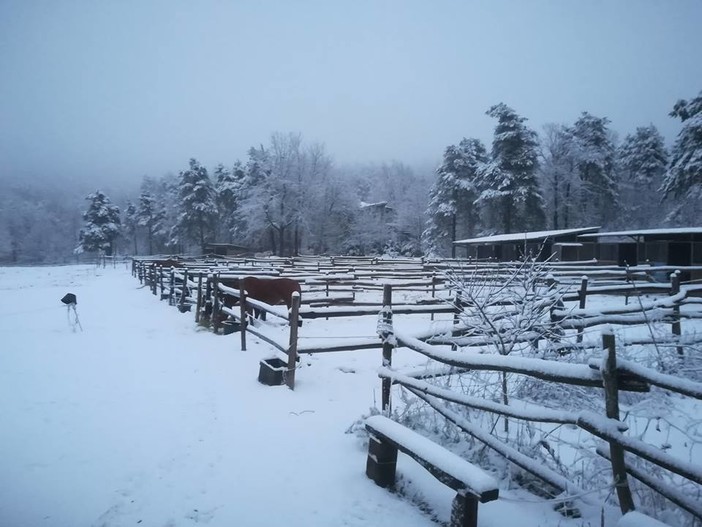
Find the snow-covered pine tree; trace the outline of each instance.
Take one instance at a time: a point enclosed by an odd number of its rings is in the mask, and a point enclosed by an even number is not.
[[[138,232],[138,216],[137,207],[129,200],[125,211],[124,226],[125,235],[132,239],[133,247],[133,254],[137,256],[138,252],[137,238]]]
[[[154,196],[148,191],[143,191],[140,196],[137,212],[137,217],[138,225],[145,228],[145,232],[148,246],[148,254],[154,254],[154,245],[161,246],[165,238],[166,230],[164,224],[165,212],[159,204]]]
[[[179,196],[180,213],[177,224],[177,231],[186,239],[197,243],[201,252],[205,253],[205,244],[214,238],[214,226],[217,216],[216,194],[206,168],[199,164],[196,159],[190,158],[189,169],[181,172],[178,190]]]
[[[691,101],[679,100],[670,115],[681,119],[682,127],[671,150],[671,161],[661,189],[665,194],[666,199],[675,198],[679,200],[674,209],[668,217],[669,221],[680,224],[698,221],[702,207],[702,91]]]
[[[604,226],[611,224],[617,218],[618,189],[614,171],[615,149],[613,138],[608,126],[609,119],[594,116],[584,111],[574,125],[572,131],[574,139],[573,152],[577,161],[577,172],[581,183],[578,202],[579,208],[579,218],[578,225],[589,225],[598,224]]]
[[[427,212],[427,228],[423,234],[423,244],[427,253],[451,254],[452,259],[456,257],[454,241],[461,237],[470,237],[476,235],[479,219],[477,207],[474,203],[478,197],[477,176],[487,160],[487,150],[479,139],[463,139],[457,146],[451,145],[445,149],[442,163],[436,170],[437,178],[430,191]]]
[[[478,202],[486,206],[489,213],[487,220],[493,228],[505,233],[511,233],[518,226],[519,230],[537,230],[544,227],[545,221],[542,198],[537,181],[538,155],[538,143],[536,133],[525,125],[526,118],[520,116],[511,108],[503,103],[490,107],[486,114],[498,120],[494,133],[491,155],[491,159],[480,172],[480,187],[481,191]]]
[[[246,245],[263,250],[265,244],[270,243],[270,237],[265,236],[267,231],[264,211],[265,187],[270,170],[270,156],[267,149],[261,144],[259,148],[251,147],[248,151],[248,159],[244,167],[244,175],[240,187],[240,215],[238,225],[243,240]]]
[[[618,156],[617,163],[620,176],[620,198],[622,209],[621,226],[627,228],[648,228],[659,225],[664,216],[660,213],[659,199],[656,190],[661,186],[668,162],[668,153],[662,136],[653,124],[645,127],[638,127],[634,133],[627,135],[617,152]]]
[[[245,176],[244,166],[238,160],[231,171],[220,163],[214,170],[215,182],[215,187],[219,221],[217,227],[217,240],[232,243],[234,239],[240,235],[240,210],[240,202],[242,194],[242,187]]]
[[[89,252],[103,252],[108,256],[114,254],[114,243],[121,231],[120,209],[111,203],[110,199],[102,192],[98,190],[85,198],[91,202],[83,216],[85,227],[79,231],[79,243],[75,251],[76,253]]]

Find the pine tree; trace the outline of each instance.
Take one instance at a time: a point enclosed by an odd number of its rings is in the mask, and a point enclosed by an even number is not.
[[[669,217],[669,221],[682,222],[699,220],[699,210],[702,206],[702,90],[699,95],[690,101],[681,100],[676,103],[670,116],[679,118],[682,123],[682,127],[672,148],[670,165],[661,188],[666,199],[677,198],[679,202]]]
[[[627,135],[618,151],[618,166],[621,177],[620,182],[620,197],[623,213],[623,226],[627,228],[644,228],[658,225],[663,216],[659,213],[658,198],[655,191],[661,186],[668,162],[668,155],[663,138],[654,125],[637,128],[634,134]]]
[[[163,223],[165,217],[165,213],[158,203],[155,197],[148,191],[143,191],[140,196],[137,212],[137,219],[138,225],[145,228],[148,246],[148,254],[154,254],[154,247],[159,241],[162,242],[165,235],[165,231]]]
[[[237,161],[232,170],[227,169],[221,164],[216,167],[214,174],[216,180],[215,185],[219,222],[222,231],[218,239],[222,238],[231,243],[234,238],[241,235],[240,214],[240,203],[242,196],[245,172],[241,162]]]
[[[76,253],[89,252],[103,252],[110,257],[114,251],[114,242],[120,233],[121,220],[119,207],[115,206],[104,193],[99,190],[85,198],[90,201],[89,209],[82,215],[86,223],[84,228],[79,231],[79,244],[76,249]]]
[[[138,214],[136,206],[131,201],[127,203],[125,214],[124,226],[125,234],[131,238],[133,243],[133,254],[138,255],[137,236],[138,218]]]
[[[491,214],[493,225],[505,233],[511,233],[516,226],[521,230],[536,230],[543,227],[545,220],[541,195],[537,179],[538,157],[538,143],[536,133],[524,125],[526,118],[520,116],[503,102],[490,108],[486,114],[498,120],[494,133],[490,162],[486,164],[480,174],[480,185],[481,191],[478,201],[486,206]]]
[[[206,168],[200,165],[196,159],[190,158],[189,169],[181,172],[178,189],[180,210],[177,225],[177,231],[183,238],[193,241],[199,245],[201,252],[205,252],[206,243],[212,240],[214,233],[214,223],[217,218],[216,194]]]
[[[579,198],[580,214],[580,223],[607,225],[616,217],[616,207],[618,199],[618,190],[614,172],[615,148],[611,133],[608,127],[609,119],[596,117],[584,111],[574,125],[572,131],[574,142],[573,152],[575,156],[580,183],[580,194]]]
[[[442,163],[436,171],[437,178],[430,191],[427,213],[429,218],[427,222],[428,226],[423,235],[425,249],[429,252],[446,252],[450,246],[451,257],[455,258],[455,246],[452,242],[456,241],[459,237],[470,237],[476,234],[479,218],[477,207],[474,203],[478,197],[477,180],[478,174],[487,160],[487,153],[483,144],[478,139],[463,139],[458,146],[451,145],[446,148]]]

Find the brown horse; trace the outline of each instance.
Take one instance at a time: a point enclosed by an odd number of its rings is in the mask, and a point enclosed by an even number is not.
[[[290,310],[292,303],[292,296],[293,292],[301,293],[300,285],[297,281],[287,278],[259,278],[251,276],[247,276],[242,279],[221,279],[219,283],[238,290],[241,284],[246,292],[248,297],[265,303],[271,305],[278,305],[285,304]],[[225,306],[230,307],[238,303],[238,299],[230,295],[223,295],[222,301]],[[262,320],[266,319],[266,312],[254,308],[252,313]],[[252,308],[246,308],[250,315]]]

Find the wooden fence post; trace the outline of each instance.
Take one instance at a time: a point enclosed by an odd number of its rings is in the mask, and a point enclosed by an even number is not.
[[[678,337],[681,335],[680,308],[678,303],[673,308],[673,321],[671,327],[672,333]],[[677,295],[680,291],[680,274],[678,270],[670,274],[671,288],[670,296]],[[681,345],[676,348],[678,355],[683,356],[683,349]]]
[[[205,290],[202,308],[203,310],[200,321],[201,325],[207,327],[211,323],[212,305],[212,277],[208,272],[206,280]]]
[[[383,318],[382,322],[385,327],[384,329],[388,331],[387,335],[383,335],[382,356],[383,357],[382,364],[384,368],[390,368],[392,363],[392,353],[393,345],[391,340],[394,336],[389,332],[392,327],[392,286],[389,284],[384,284],[383,289]],[[391,403],[390,399],[391,387],[391,379],[382,378],[382,401],[381,405],[382,411],[385,415],[389,415],[391,410]]]
[[[175,285],[175,268],[171,266],[170,272],[169,289],[168,302],[170,306],[174,305],[173,297],[174,293]]]
[[[435,271],[432,273],[431,282],[431,297],[435,299],[436,293],[436,280],[437,280]],[[430,316],[430,320],[432,321],[434,320],[434,316],[433,312]]]
[[[185,307],[185,300],[187,295],[188,287],[187,285],[188,281],[188,269],[185,269],[184,271],[181,288],[181,295],[179,301],[179,310],[184,313]]]
[[[197,292],[197,296],[195,316],[195,323],[198,324],[200,320],[202,305],[202,276],[203,276],[201,272],[199,272],[198,275]]]
[[[219,273],[214,273],[212,281],[212,287],[213,303],[211,316],[211,320],[213,331],[216,334],[219,328],[219,318],[220,304],[218,283],[219,281]]]
[[[165,289],[163,271],[163,267],[159,265],[158,272],[158,280],[160,291],[160,298],[163,298],[164,293]]]
[[[157,287],[156,274],[157,270],[155,265],[151,267],[150,272],[150,284],[151,290],[153,295],[157,295]]]
[[[602,372],[607,418],[619,420],[619,406],[615,338],[612,333],[602,333],[603,347],[607,354]],[[635,507],[628,482],[623,448],[615,441],[609,441],[613,477],[622,514],[633,511]]]
[[[292,390],[294,390],[295,382],[296,364],[297,362],[298,328],[300,301],[300,294],[296,291],[292,293],[292,302],[289,320],[290,328],[290,336],[288,352],[288,368],[286,378],[287,386]]]
[[[240,296],[239,300],[240,306],[240,326],[241,350],[246,352],[246,330],[248,322],[247,318],[246,301],[246,292],[243,285],[243,280],[239,281],[240,292]]]
[[[584,309],[586,306],[587,291],[588,283],[588,276],[582,276],[580,288],[578,292],[579,304],[579,309]],[[578,329],[577,340],[578,343],[581,343],[583,339],[583,329],[582,327]]]
[[[455,292],[455,300],[454,302],[455,310],[453,318],[453,327],[460,323],[460,315],[463,311],[464,303],[460,288],[456,287]],[[456,336],[460,333],[456,330],[452,328],[452,336]],[[457,349],[456,345],[452,343],[451,348],[453,350]]]

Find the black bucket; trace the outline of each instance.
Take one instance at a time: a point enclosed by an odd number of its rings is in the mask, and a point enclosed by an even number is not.
[[[228,335],[240,331],[240,325],[238,321],[224,321],[222,324],[222,331],[223,335]]]
[[[258,381],[263,384],[271,386],[281,385],[285,382],[288,369],[287,364],[283,360],[276,358],[272,358],[260,361],[260,367]]]

